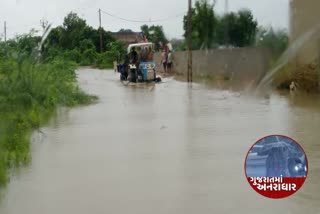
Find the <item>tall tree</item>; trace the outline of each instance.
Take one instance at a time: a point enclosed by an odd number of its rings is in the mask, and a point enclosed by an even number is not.
[[[125,32],[123,33],[129,33],[134,32],[130,29],[122,29],[124,28],[121,29],[117,32],[123,32],[121,33]]]
[[[254,44],[257,30],[257,21],[253,17],[252,12],[246,9],[243,9],[236,13],[234,12],[229,13],[219,18],[218,23],[216,34],[216,42],[221,45],[231,45],[237,47],[241,47],[250,46]]]
[[[239,35],[238,46],[240,46],[240,47],[253,45],[255,41],[255,38],[257,30],[257,22],[254,18],[250,10],[245,9],[238,11],[238,19]]]
[[[208,0],[198,0],[195,4],[195,8],[192,9],[192,37],[194,42],[196,43],[193,45],[197,47],[195,48],[211,48],[214,36],[215,28],[216,28],[217,20],[214,12],[214,8],[215,2],[212,4],[209,3]],[[188,22],[188,18],[186,15],[184,18],[184,29],[186,33],[187,31]],[[185,37],[187,36],[185,32]]]
[[[149,29],[148,25],[142,25],[141,28],[142,33],[148,38],[149,38]]]
[[[77,14],[71,12],[65,17],[63,25],[52,29],[47,38],[45,44],[46,47],[54,47],[60,49],[67,49],[71,50],[76,48],[80,48],[82,41],[87,39],[91,40],[94,45],[97,52],[100,50],[100,29],[95,29],[92,27],[87,25],[85,20],[81,19]],[[109,43],[115,41],[115,39],[110,32],[105,31],[102,27],[103,45],[103,51],[106,51]]]
[[[84,30],[84,38],[92,40],[92,41],[96,48],[96,51],[99,52],[100,50],[100,28],[96,29],[92,28],[91,26],[87,26]],[[109,43],[115,41],[115,39],[112,35],[111,33],[106,31],[102,28],[103,45],[103,51],[106,51]]]
[[[149,41],[154,43],[155,45],[155,49],[158,50],[160,49],[160,44],[163,43],[167,43],[168,41],[164,33],[163,27],[158,25],[153,25],[149,27],[150,26],[144,25],[142,27],[141,25],[141,30],[145,36],[146,36]]]
[[[62,45],[61,41],[62,35],[64,30],[62,26],[58,26],[58,27],[52,29],[49,34],[46,40],[46,41],[45,45],[49,47],[61,47]]]
[[[87,26],[86,21],[82,19],[75,13],[71,12],[64,18],[63,27],[64,30],[62,36],[62,46],[67,49],[72,49],[76,47],[79,47],[81,40],[85,39],[84,34],[85,29]]]

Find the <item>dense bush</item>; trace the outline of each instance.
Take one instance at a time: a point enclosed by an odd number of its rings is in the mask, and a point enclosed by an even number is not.
[[[10,41],[10,46],[6,44],[0,43],[0,50],[2,50],[0,57],[0,185],[6,183],[8,170],[13,167],[26,163],[30,160],[29,147],[30,133],[35,129],[40,127],[52,114],[59,105],[72,106],[79,104],[87,104],[93,101],[97,97],[87,95],[77,86],[76,81],[75,69],[77,65],[74,61],[80,61],[81,57],[80,51],[76,49],[67,51],[62,55],[60,49],[54,48],[50,51],[50,55],[43,61],[36,57],[37,55],[32,54],[37,46],[35,42],[28,44],[29,35],[24,38],[22,37],[17,40]]]
[[[122,43],[113,41],[115,40],[104,32],[105,41],[103,53],[97,53],[99,38],[98,31],[86,25],[85,21],[80,19],[76,14],[70,14],[66,17],[64,25],[53,29],[40,51],[39,45],[41,38],[34,35],[34,32],[19,36],[6,42],[0,42],[0,185],[5,184],[8,178],[8,173],[9,169],[26,163],[30,160],[29,147],[30,134],[34,129],[38,128],[47,121],[59,105],[70,106],[81,104],[88,104],[97,98],[87,95],[77,86],[76,81],[75,68],[79,65],[92,65],[102,68],[111,68],[113,61],[117,58],[124,48]]]
[[[100,68],[112,68],[112,62],[117,59],[118,55],[124,51],[124,45],[120,42],[115,40],[115,39],[110,32],[106,32],[104,29],[95,29],[87,25],[86,21],[81,18],[75,13],[71,13],[66,16],[62,25],[52,29],[43,45],[43,54],[44,60],[49,61],[57,58],[59,59],[64,58],[75,62],[79,65],[88,66],[96,66]],[[100,30],[101,30],[103,40],[102,49],[102,53],[100,53]],[[102,55],[109,58],[102,60]],[[108,52],[108,55],[104,54]]]
[[[320,78],[318,70],[319,65],[319,61],[314,61],[308,64],[302,65],[297,67],[293,64],[289,64],[285,66],[273,77],[273,81],[275,86],[280,89],[289,89],[292,82],[294,82],[298,90],[307,92],[312,93],[319,92],[320,87],[319,86]]]
[[[78,63],[76,64],[81,64],[83,59],[83,57],[79,49],[77,48],[71,50],[67,50],[64,52],[64,56],[66,60],[67,59],[71,61]],[[56,55],[57,56],[60,54]]]
[[[107,54],[109,53],[101,53],[103,54],[98,54],[97,57],[95,64],[96,67],[101,69],[104,68],[112,68],[113,66],[113,62],[110,57],[111,56]]]

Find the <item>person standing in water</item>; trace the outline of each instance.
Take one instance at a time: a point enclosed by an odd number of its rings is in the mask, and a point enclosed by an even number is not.
[[[153,60],[153,51],[151,47],[148,48],[147,61],[149,61],[149,62]]]
[[[167,58],[167,69],[170,74],[172,67],[172,62],[173,64],[172,59],[172,54],[171,50],[169,50]]]
[[[166,51],[164,48],[161,55],[161,63],[163,67],[164,71],[165,74],[167,70],[167,56]]]

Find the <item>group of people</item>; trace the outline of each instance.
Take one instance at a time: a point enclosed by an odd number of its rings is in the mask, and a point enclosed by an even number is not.
[[[171,72],[172,68],[173,59],[172,58],[172,51],[167,49],[163,49],[162,51],[161,58],[161,63],[163,67],[165,73],[167,72]]]
[[[122,69],[127,70],[126,67],[130,64],[136,64],[137,68],[139,67],[139,62],[141,61],[145,62],[152,61],[153,59],[153,51],[151,47],[143,47],[141,50],[137,51],[135,47],[133,47],[130,53],[125,56],[124,62],[122,65]],[[173,60],[172,51],[168,48],[164,48],[162,49],[161,58],[161,64],[163,68],[164,73],[170,73],[172,70]],[[121,69],[120,66],[119,60],[118,60],[114,62],[114,71],[119,73]]]
[[[138,52],[134,46],[131,50],[131,52],[125,56],[123,65],[128,65],[129,63],[134,64],[138,65],[140,61],[145,62],[149,62],[153,60],[153,51],[151,47],[144,47],[139,51]],[[114,60],[114,71],[116,72],[120,70],[119,67],[121,59],[120,61],[119,57],[115,62]]]
[[[142,74],[139,68],[140,61],[144,61],[151,60],[153,59],[149,57],[152,57],[152,49],[150,48],[145,48],[138,52],[137,52],[135,47],[132,47],[131,52],[126,55],[125,56],[124,62],[121,66],[121,68],[118,67],[117,71],[121,73],[123,72],[124,78],[126,79],[130,71],[131,80],[132,82],[136,82],[137,81],[137,77],[135,71],[136,70],[129,69],[129,65],[133,63],[136,67],[138,72],[138,75],[142,75]]]

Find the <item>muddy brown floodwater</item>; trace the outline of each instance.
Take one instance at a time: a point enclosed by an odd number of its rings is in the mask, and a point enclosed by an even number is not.
[[[118,75],[113,72],[90,69],[82,69],[78,71],[80,85],[88,92],[100,96],[100,102],[90,106],[59,110],[58,114],[47,126],[42,128],[43,135],[37,132],[33,135],[32,150],[32,161],[30,165],[14,172],[14,176],[5,190],[0,205],[1,214],[124,214],[210,214],[214,213],[261,214],[277,213],[284,214],[320,213],[320,187],[319,183],[320,169],[320,145],[319,141],[320,109],[319,97],[273,93],[269,98],[252,96],[226,90],[219,90],[208,86],[195,84],[190,88],[186,83],[167,78],[160,84],[139,85],[126,87],[120,83]],[[244,170],[244,161],[248,150],[255,141],[266,135],[281,134],[291,136],[303,145],[309,160],[309,175],[303,188],[292,197],[282,200],[273,200],[262,197],[252,190],[245,177]]]

